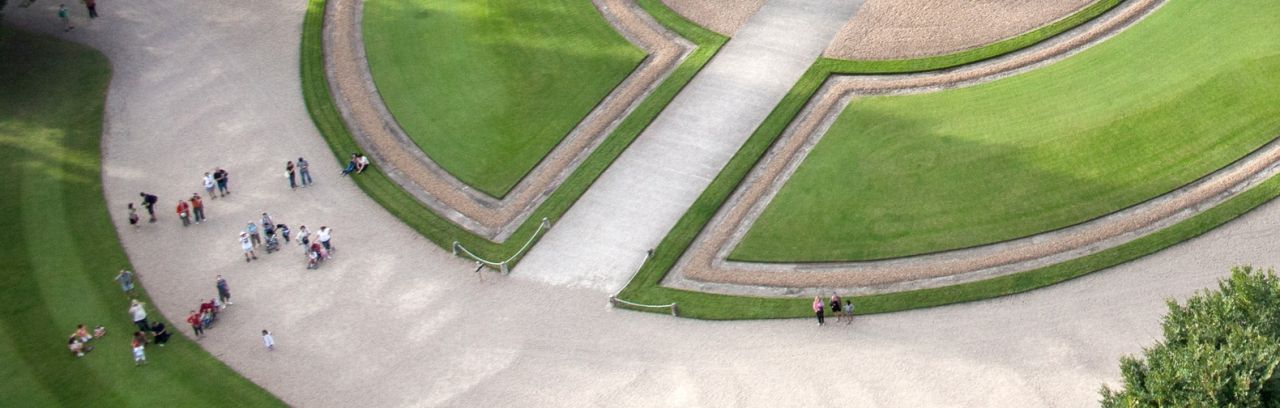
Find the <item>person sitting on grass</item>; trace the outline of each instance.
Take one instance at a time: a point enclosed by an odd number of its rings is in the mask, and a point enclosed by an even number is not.
[[[95,337],[93,335],[89,334],[84,324],[79,324],[76,330],[72,336],[78,339],[83,343],[87,343]]]
[[[69,338],[68,343],[68,347],[70,351],[74,356],[79,357],[83,357],[85,353],[93,350],[93,346],[88,346],[81,342],[80,339],[73,335]]]
[[[358,166],[359,160],[356,153],[352,153],[349,161],[347,165],[343,170],[341,174],[343,177],[357,170]]]
[[[356,171],[358,173],[363,173],[369,165],[369,160],[366,155],[361,154],[357,154],[356,161],[357,166]]]

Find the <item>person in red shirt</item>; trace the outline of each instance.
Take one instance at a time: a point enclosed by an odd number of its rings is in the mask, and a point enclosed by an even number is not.
[[[206,218],[204,214],[204,209],[203,204],[201,198],[198,193],[193,193],[193,196],[189,199],[191,208],[194,216],[195,223],[199,224],[203,222]]]
[[[201,320],[200,314],[193,309],[186,321],[192,326],[194,332],[197,337],[202,336],[203,332],[203,326]]]
[[[188,204],[185,200],[179,200],[176,209],[177,213],[181,219],[184,227],[190,225],[189,208],[190,208]]]

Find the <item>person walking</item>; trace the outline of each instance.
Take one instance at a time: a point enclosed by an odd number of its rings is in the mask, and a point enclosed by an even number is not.
[[[131,343],[131,348],[135,363],[135,366],[139,366],[146,364],[145,349],[146,338],[142,331],[135,332],[135,333]]]
[[[216,198],[214,191],[216,184],[214,177],[210,172],[206,172],[202,180],[203,187],[204,187],[208,195],[212,198]]]
[[[227,282],[222,275],[217,275],[216,280],[216,288],[217,288],[219,303],[220,301],[223,305],[224,310],[227,305],[232,305],[230,291]]]
[[[245,232],[248,234],[249,239],[252,243],[252,246],[255,247],[261,244],[261,237],[258,231],[258,227],[254,221],[248,222]]]
[[[296,165],[301,181],[302,186],[305,187],[313,183],[312,179],[309,172],[309,164],[303,157],[299,157]]]
[[[246,262],[257,259],[256,254],[254,251],[254,245],[251,241],[247,232],[241,232],[240,234],[239,241],[243,251],[245,258]]]
[[[134,298],[129,309],[129,312],[135,325],[139,328],[140,332],[148,332],[151,330],[151,326],[147,320],[147,314],[144,307],[145,304]]]
[[[275,345],[274,339],[272,335],[269,331],[264,329],[262,331],[262,335],[265,347],[268,351],[272,351],[274,348],[274,343]]]
[[[150,217],[149,222],[153,224],[156,220],[154,207],[158,204],[158,197],[154,195],[143,192],[139,193],[142,198],[142,204],[148,212]]]
[[[291,231],[286,224],[277,224],[276,229],[285,242],[285,244],[290,244],[290,235]]]
[[[296,189],[297,185],[295,175],[296,175],[294,162],[288,161],[286,164],[286,174],[289,180],[289,184],[291,189]]]
[[[841,301],[839,295],[833,294],[829,300],[829,307],[831,314],[838,318],[837,319],[836,323],[838,323],[843,319],[842,306]]]
[[[819,296],[815,296],[813,300],[812,307],[815,313],[819,326],[824,325],[824,306],[822,301]]]
[[[263,231],[270,233],[269,230],[274,230],[275,226],[273,220],[268,213],[264,212],[261,217],[260,221],[263,229],[268,231]]]
[[[310,232],[308,228],[304,225],[300,225],[297,237],[299,241],[299,245],[306,247],[310,244]]]
[[[201,317],[200,313],[196,312],[195,310],[191,310],[187,319],[186,320],[191,326],[196,337],[201,337],[204,331]]]
[[[184,227],[189,226],[190,224],[190,207],[188,203],[184,200],[179,200],[179,201],[176,207],[176,211],[182,222]]]
[[[137,215],[136,208],[133,203],[128,203],[127,207],[128,211],[128,217],[130,224],[136,228],[140,219],[141,218]]]
[[[65,4],[60,4],[57,11],[57,15],[63,24],[64,28],[64,32],[69,32],[75,28],[72,24],[70,20],[70,13],[68,9]]]
[[[89,16],[91,19],[95,19],[99,16],[96,10],[96,0],[82,0],[86,7],[88,11]]]
[[[225,196],[231,193],[228,188],[229,178],[229,173],[221,168],[217,168],[213,174],[220,196]]]
[[[328,253],[332,254],[333,248],[330,243],[332,236],[332,230],[326,226],[322,226],[317,233],[316,236],[317,239],[325,249]]]
[[[194,215],[195,223],[199,224],[208,219],[204,215],[204,209],[202,200],[198,193],[193,193],[192,197],[189,199],[191,208]]]
[[[853,310],[854,308],[850,300],[846,299],[843,308],[842,312],[846,317],[846,325],[851,324],[853,317]]]
[[[114,279],[121,287],[122,291],[127,295],[132,295],[132,291],[134,288],[134,278],[132,272],[124,269],[121,269]]]

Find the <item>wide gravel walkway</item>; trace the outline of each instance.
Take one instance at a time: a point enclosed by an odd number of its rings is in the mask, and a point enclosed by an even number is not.
[[[513,274],[549,283],[593,288],[610,291],[621,288],[643,261],[647,250],[656,246],[699,195],[820,54],[846,21],[852,17],[864,0],[772,0],[765,3],[641,135],[635,142],[617,159],[514,269]]]
[[[61,35],[52,2],[6,10],[8,22],[101,48],[114,62],[103,145],[106,197],[126,248],[162,314],[177,323],[198,297],[212,296],[214,274],[228,276],[236,302],[200,344],[235,369],[295,406],[869,406],[1094,406],[1098,385],[1118,378],[1118,358],[1155,342],[1164,297],[1182,298],[1211,283],[1238,262],[1273,266],[1280,257],[1273,244],[1280,204],[1270,204],[1204,236],[1133,263],[1023,295],[947,307],[859,318],[851,327],[816,327],[811,320],[705,322],[607,309],[603,292],[488,276],[479,283],[467,263],[418,237],[345,180],[304,110],[297,78],[302,2],[197,2],[189,0],[99,1],[102,18],[88,24],[77,6],[77,30]],[[317,271],[303,270],[301,254],[293,248],[246,265],[235,243],[236,231],[261,211],[270,211],[281,223],[334,226],[337,257]],[[199,176],[216,165],[232,172],[232,197],[207,201],[212,222],[183,229],[169,209],[176,199],[199,190]],[[124,207],[143,190],[161,196],[162,221],[133,231],[124,220]],[[281,174],[284,161],[302,155],[311,158],[318,186],[290,192]],[[263,351],[257,332],[265,328],[275,332],[277,351]],[[111,279],[119,265],[102,265],[103,280]],[[157,353],[150,364],[165,364],[164,353]]]

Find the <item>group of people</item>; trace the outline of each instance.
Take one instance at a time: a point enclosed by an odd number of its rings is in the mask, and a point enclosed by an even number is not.
[[[152,343],[161,347],[165,346],[171,335],[163,321],[157,320],[153,323],[149,320],[145,307],[145,303],[135,298],[131,302],[128,312],[138,330],[134,332],[130,345],[133,354],[135,365],[141,365],[146,364],[145,348],[148,343]]]
[[[91,335],[84,324],[79,324],[74,332],[69,336],[68,347],[71,353],[77,357],[83,357],[85,353],[91,351],[95,348],[87,343],[96,338],[100,338],[106,334],[106,330],[104,326],[99,326],[95,327]]]
[[[285,224],[275,222],[268,213],[263,213],[260,220],[248,222],[246,227],[239,235],[239,242],[247,263],[257,259],[256,248],[263,245],[268,254],[280,249],[280,238],[287,244],[294,242],[291,238],[291,229]],[[306,225],[300,225],[295,241],[303,250],[307,258],[307,269],[316,269],[320,262],[330,257],[334,247],[332,241],[332,229],[326,226],[322,226],[313,234]]]
[[[825,311],[828,306],[831,313],[837,318],[837,323],[847,319],[846,324],[850,324],[853,319],[854,306],[850,300],[846,299],[842,301],[838,295],[833,294],[829,300],[829,305],[825,305],[820,296],[815,296],[813,300],[812,307],[817,319],[819,327],[825,324]]]
[[[354,172],[358,174],[363,172],[369,165],[369,159],[365,155],[358,153],[352,153],[348,164],[344,169],[341,174],[345,176]]]

